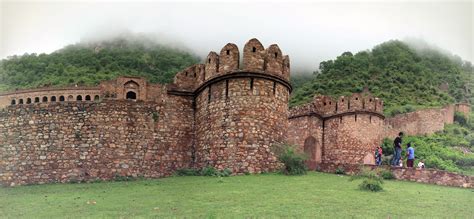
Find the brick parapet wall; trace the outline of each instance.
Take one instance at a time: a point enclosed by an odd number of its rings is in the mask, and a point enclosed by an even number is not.
[[[10,106],[0,112],[0,183],[4,185],[15,185],[77,181],[86,181],[100,179],[106,180],[119,176],[134,176],[157,177],[167,176],[173,173],[176,169],[188,167],[192,164],[193,120],[192,100],[181,97],[168,97],[166,104],[162,104],[147,102],[123,101],[81,102],[45,103],[33,105],[22,105]]]

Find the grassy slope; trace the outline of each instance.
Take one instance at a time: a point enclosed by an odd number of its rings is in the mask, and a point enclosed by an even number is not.
[[[36,217],[47,218],[78,217],[214,217],[220,218],[257,216],[262,217],[334,217],[341,218],[354,217],[365,218],[369,217],[384,218],[419,217],[430,218],[434,217],[467,218],[474,216],[474,190],[445,187],[407,182],[387,181],[384,185],[385,191],[378,193],[365,192],[357,189],[358,181],[349,182],[347,177],[313,172],[308,175],[291,177],[282,175],[257,175],[222,178],[223,183],[214,177],[174,177],[155,180],[85,184],[65,184],[30,186],[11,188],[0,188],[0,216],[15,218],[21,217],[26,218]],[[97,204],[86,204],[92,200]]]

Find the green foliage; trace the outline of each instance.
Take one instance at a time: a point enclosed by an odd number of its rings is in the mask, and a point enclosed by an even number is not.
[[[344,175],[346,174],[345,169],[342,167],[337,167],[335,171],[335,174]]]
[[[213,167],[209,166],[208,167],[204,167],[200,172],[201,175],[204,176],[216,176],[218,175],[218,171]]]
[[[464,172],[464,169],[471,169],[474,165],[474,153],[465,153],[464,150],[472,151],[474,150],[473,139],[473,131],[468,125],[464,126],[456,123],[451,125],[445,125],[445,129],[443,131],[427,136],[406,136],[403,140],[403,142],[413,142],[416,157],[415,164],[420,160],[424,160],[425,166],[428,168],[435,168],[455,172]]]
[[[71,45],[50,54],[27,54],[20,56],[12,56],[0,61],[0,91],[11,90],[22,88],[33,88],[47,86],[53,86],[57,87],[77,84],[80,85],[96,85],[101,81],[110,80],[122,75],[133,76],[139,76],[147,78],[149,82],[156,83],[167,83],[171,82],[175,74],[186,67],[199,62],[198,58],[188,52],[165,46],[138,38],[133,40],[121,38],[118,38],[107,41],[92,43],[82,43]]]
[[[360,185],[359,183],[359,187],[361,190],[365,190],[374,192],[383,191],[382,182],[377,180],[368,178],[369,179],[364,179]]]
[[[457,57],[447,55],[434,49],[427,48],[416,50],[404,42],[395,40],[380,44],[369,51],[362,51],[355,54],[346,52],[335,59],[321,62],[317,73],[309,81],[306,75],[294,75],[292,81],[297,82],[307,80],[304,84],[295,83],[294,89],[290,102],[290,107],[311,101],[315,94],[329,95],[334,97],[351,95],[352,93],[362,91],[366,86],[372,94],[384,100],[384,113],[389,116],[413,111],[417,109],[443,105],[461,101],[474,99],[470,91],[474,88],[472,77],[473,66],[468,62],[464,62]],[[448,89],[442,87],[448,84]]]
[[[227,168],[221,171],[218,170],[211,166],[207,166],[209,167],[205,167],[200,170],[186,168],[180,169],[178,169],[175,173],[176,176],[212,176],[223,177],[227,177],[232,175],[232,171],[231,170]]]
[[[178,169],[175,173],[175,175],[180,176],[199,176],[200,174],[200,172],[194,169],[186,168],[182,168],[184,169]]]
[[[285,166],[282,172],[287,175],[302,175],[306,174],[307,168],[305,162],[307,158],[305,154],[297,151],[294,146],[288,145],[283,145],[283,150],[278,156],[279,159],[284,165]]]
[[[462,126],[467,126],[467,119],[464,114],[459,112],[455,112],[454,117],[454,121],[456,122]]]
[[[383,169],[382,170],[381,169],[379,173],[380,177],[381,177],[386,180],[396,179],[395,178],[394,174],[389,170]]]
[[[383,189],[382,185],[383,183],[383,179],[377,171],[378,170],[371,170],[367,168],[362,168],[358,173],[350,177],[349,181],[357,180],[359,179],[363,179],[362,183],[358,185],[360,189],[375,192],[382,191]]]

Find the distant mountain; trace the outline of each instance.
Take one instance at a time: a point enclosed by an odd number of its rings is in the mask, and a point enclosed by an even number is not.
[[[389,115],[410,111],[415,109],[443,105],[456,102],[474,101],[472,91],[474,87],[473,76],[473,67],[471,63],[463,61],[458,57],[450,55],[428,47],[422,47],[416,48],[402,41],[394,40],[375,46],[372,50],[359,52],[354,55],[350,52],[345,52],[334,60],[325,61],[320,63],[319,71],[315,72],[311,79],[295,88],[290,101],[290,107],[310,101],[315,94],[320,94],[334,96],[349,95],[354,92],[360,92],[367,87],[371,93],[385,101],[385,113]]]
[[[11,90],[22,88],[33,88],[47,86],[64,86],[76,84],[83,85],[95,85],[101,81],[115,78],[122,75],[141,76],[154,83],[170,83],[177,72],[188,66],[199,62],[199,58],[188,51],[159,44],[147,38],[141,37],[130,38],[126,37],[118,37],[113,39],[93,42],[85,42],[67,46],[50,54],[28,54],[9,57],[0,61],[0,91]]]

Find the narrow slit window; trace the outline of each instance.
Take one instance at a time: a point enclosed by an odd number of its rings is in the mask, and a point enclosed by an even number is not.
[[[254,80],[252,77],[250,80],[250,90],[254,91],[253,90],[253,86]]]
[[[357,121],[357,114],[355,114],[355,121]]]
[[[211,101],[211,84],[208,89],[208,103],[212,102]]]
[[[274,82],[273,85],[273,95],[277,94],[276,93],[276,82]]]
[[[255,54],[256,50],[256,47],[253,47],[252,49],[252,53],[253,51]]]
[[[226,80],[226,86],[225,93],[225,97],[228,98],[228,92],[229,84],[229,80]]]

